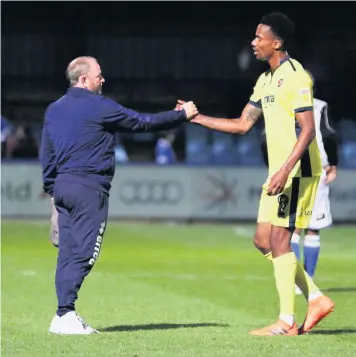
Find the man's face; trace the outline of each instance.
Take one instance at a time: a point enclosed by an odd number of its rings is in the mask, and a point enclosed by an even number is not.
[[[105,81],[104,77],[102,75],[100,66],[96,61],[92,60],[91,59],[90,68],[90,69],[86,76],[86,81],[85,79],[87,89],[94,92],[98,94],[102,94],[102,86]]]
[[[254,53],[257,59],[263,61],[268,61],[276,49],[277,50],[281,45],[281,41],[275,38],[269,26],[263,24],[259,24],[256,30],[256,34],[254,39],[251,44],[253,48]]]

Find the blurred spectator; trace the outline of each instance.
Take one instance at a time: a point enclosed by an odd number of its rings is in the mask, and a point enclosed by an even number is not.
[[[12,128],[4,116],[1,116],[1,156],[2,158],[6,156],[6,145],[7,139],[10,133]]]
[[[163,137],[159,138],[156,144],[155,150],[156,162],[158,164],[172,164],[176,162],[177,161],[175,152],[173,148],[173,143],[175,140],[176,136],[174,132],[167,132]]]
[[[31,127],[27,125],[20,125],[11,133],[9,135],[6,142],[6,158],[38,158],[38,146],[36,141],[33,135]]]

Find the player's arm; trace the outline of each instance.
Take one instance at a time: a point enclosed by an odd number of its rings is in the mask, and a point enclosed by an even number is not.
[[[240,117],[232,119],[222,118],[215,118],[200,114],[190,121],[199,124],[203,126],[211,129],[230,133],[243,135],[247,133],[256,122],[262,113],[261,97],[262,89],[264,82],[265,78],[265,74],[262,74],[258,79],[255,86],[249,102],[245,107],[242,112]],[[177,102],[181,104],[180,100]]]
[[[57,168],[56,164],[55,155],[52,143],[48,135],[46,121],[43,128],[41,146],[40,153],[40,157],[42,168],[42,176],[43,186],[44,192],[53,197],[53,190],[55,181],[57,174]]]
[[[295,115],[297,121],[301,129],[301,131],[292,152],[283,166],[283,168],[287,170],[288,174],[291,172],[296,164],[301,158],[311,143],[315,136],[315,127],[314,114],[313,107],[309,108],[305,108],[306,110],[298,112]]]
[[[243,135],[247,133],[256,122],[262,113],[262,109],[254,104],[248,103],[243,110],[241,116],[233,119],[221,118],[212,117],[200,114],[190,121],[199,124],[210,129],[216,130],[229,133],[235,134],[239,134]]]
[[[289,174],[308,148],[314,138],[315,138],[316,132],[314,116],[313,98],[312,91],[312,84],[309,76],[304,71],[294,77],[290,87],[289,92],[292,108],[294,111],[296,120],[301,130],[296,143],[290,155],[284,164],[283,167]]]
[[[146,114],[140,113],[128,108],[124,107],[115,101],[105,97],[100,97],[100,103],[102,111],[102,116],[104,124],[110,127],[115,131],[147,132],[152,131],[166,130],[174,128],[197,115],[198,113],[194,104],[190,102],[185,104],[184,108],[177,110],[173,110],[152,114]]]

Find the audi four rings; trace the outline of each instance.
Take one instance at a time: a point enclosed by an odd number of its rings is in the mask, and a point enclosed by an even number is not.
[[[182,200],[184,191],[182,184],[180,182],[173,180],[158,180],[133,180],[127,181],[119,188],[119,197],[122,202],[128,205],[141,204],[152,205],[173,205],[177,204]]]

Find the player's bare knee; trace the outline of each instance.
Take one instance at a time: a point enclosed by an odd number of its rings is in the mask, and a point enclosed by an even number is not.
[[[270,236],[271,224],[268,222],[260,222],[262,223],[258,223],[256,231],[254,238],[254,246],[264,254],[266,254],[270,252],[269,236]]]
[[[262,242],[259,235],[257,234],[255,234],[253,241],[254,244],[257,249],[263,248],[262,247]]]
[[[269,237],[267,236],[256,233],[254,237],[253,244],[254,242],[255,247],[259,250],[264,254],[266,254],[270,252],[269,239]]]

